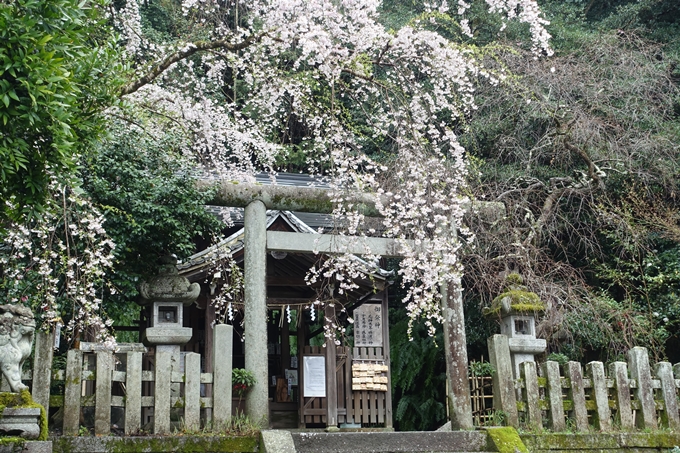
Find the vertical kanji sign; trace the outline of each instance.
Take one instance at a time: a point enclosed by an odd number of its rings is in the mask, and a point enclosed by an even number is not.
[[[383,347],[382,328],[383,316],[381,304],[365,304],[354,310],[354,347]]]

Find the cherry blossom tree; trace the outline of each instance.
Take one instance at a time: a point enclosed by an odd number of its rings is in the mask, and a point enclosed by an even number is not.
[[[425,5],[425,12],[397,30],[388,29],[380,23],[380,0],[241,0],[234,2],[207,0],[185,0],[178,4],[181,24],[171,34],[158,34],[144,21],[139,0],[127,0],[108,4],[88,4],[104,13],[121,42],[122,81],[116,88],[122,102],[112,103],[100,113],[106,118],[122,120],[155,136],[170,130],[185,137],[182,153],[199,167],[223,179],[250,181],[255,173],[267,171],[274,177],[277,164],[293,153],[304,156],[307,172],[327,177],[332,190],[340,234],[381,235],[398,239],[406,256],[399,270],[408,289],[405,301],[412,322],[423,318],[431,333],[441,320],[441,285],[459,285],[462,270],[457,253],[462,238],[471,238],[461,226],[466,196],[467,159],[454,131],[476,110],[474,95],[476,83],[503,84],[507,75],[492,62],[493,47],[475,46],[468,20],[470,5],[462,0],[451,6],[446,1]],[[507,21],[512,19],[526,24],[533,56],[550,55],[549,38],[535,0],[486,0],[487,8]],[[356,191],[380,195],[383,224],[379,232],[370,228],[349,195]],[[309,278],[336,278],[341,292],[352,280],[342,276],[351,271],[344,256],[327,262],[323,271]],[[452,29],[468,40],[450,40]],[[390,159],[375,159],[381,153]]]
[[[126,101],[149,114],[147,127],[179,127],[191,135],[184,152],[222,178],[248,181],[256,171],[275,171],[276,163],[292,152],[304,153],[308,173],[326,175],[334,191],[335,215],[344,218],[345,234],[378,234],[399,239],[406,256],[399,271],[408,290],[405,300],[412,322],[423,317],[431,333],[441,320],[439,286],[459,281],[462,270],[457,255],[461,235],[450,234],[453,228],[461,228],[467,171],[465,151],[453,131],[475,110],[474,95],[476,83],[502,84],[507,74],[484,63],[491,49],[450,40],[446,32],[453,22],[461,33],[471,35],[466,15],[471,5],[460,0],[452,12],[446,3],[426,5],[426,12],[398,30],[387,30],[380,22],[380,1],[277,0],[228,3],[194,0],[183,0],[181,7],[189,34],[170,43],[154,41],[144,34],[138,2],[130,0],[114,16],[118,28],[126,40],[126,54],[135,64],[135,79],[121,89]],[[546,29],[534,0],[487,0],[488,9],[508,20],[517,20],[528,25],[534,56],[551,54]],[[364,219],[347,194],[357,191],[380,194],[385,201],[378,206],[384,219],[382,233],[364,227]],[[342,292],[353,280],[340,275],[359,271],[342,256],[327,261],[309,280],[335,277]],[[392,167],[379,164],[373,156],[379,149],[391,155]]]

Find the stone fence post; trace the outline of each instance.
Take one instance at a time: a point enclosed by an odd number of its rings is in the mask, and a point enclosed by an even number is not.
[[[35,341],[35,351],[33,365],[33,370],[31,394],[34,401],[44,407],[47,413],[49,413],[49,404],[51,380],[51,372],[53,359],[54,343],[54,337],[55,333],[52,331],[45,332],[37,329]]]
[[[493,377],[493,402],[494,410],[504,412],[506,416],[506,422],[508,426],[518,428],[518,415],[514,383],[513,370],[508,341],[508,337],[497,333],[488,339],[489,359],[495,370]]]
[[[219,324],[214,326],[213,341],[214,342],[213,353],[213,428],[215,432],[220,431],[230,421],[232,414],[232,362],[233,340],[233,325]]]

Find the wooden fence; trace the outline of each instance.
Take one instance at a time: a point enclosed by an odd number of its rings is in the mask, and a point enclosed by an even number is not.
[[[521,378],[514,380],[507,337],[503,335],[495,335],[489,339],[490,360],[496,371],[493,378],[494,410],[505,418],[507,425],[532,429],[547,428],[557,432],[568,430],[575,432],[586,432],[593,429],[601,431],[668,428],[674,430],[680,428],[680,418],[678,404],[678,389],[680,385],[680,363],[673,366],[668,362],[659,362],[651,369],[646,348],[636,347],[628,351],[628,362],[614,362],[605,369],[603,362],[590,362],[585,367],[585,374],[580,362],[567,362],[561,371],[558,362],[547,361],[538,370],[535,362],[525,362],[520,365]]]
[[[359,363],[386,364],[386,359],[383,353],[383,348],[375,347],[371,348],[365,347],[351,349],[347,347],[338,346],[335,353],[336,397],[338,424],[356,424],[364,427],[391,426],[391,395],[390,391],[360,390],[352,390],[352,364]],[[302,395],[300,402],[300,426],[306,426],[326,423],[327,397],[307,397]],[[326,356],[325,348],[317,346],[304,346],[302,357],[317,356]],[[300,375],[300,386],[304,387],[304,375]],[[388,390],[390,385],[388,374]]]
[[[492,377],[488,376],[469,376],[471,401],[473,422],[474,426],[486,426],[494,423],[493,416],[493,408]]]
[[[81,343],[81,349],[68,351],[66,370],[54,370],[47,380],[48,389],[51,381],[63,381],[64,396],[53,395],[48,399],[51,407],[63,407],[63,434],[68,435],[77,435],[83,423],[84,408],[93,407],[94,431],[96,435],[106,435],[111,432],[113,407],[121,412],[125,435],[137,433],[146,425],[157,434],[169,432],[174,425],[189,432],[207,428],[220,429],[232,416],[232,363],[223,356],[214,361],[214,373],[201,373],[201,359],[198,353],[179,353],[179,348],[171,346],[157,346],[154,355],[140,344],[119,344],[115,353],[92,343]],[[217,325],[214,332],[215,351],[232,351],[232,325]],[[205,391],[205,386],[212,386],[212,397],[201,396]],[[35,373],[22,376],[28,380],[35,380]]]

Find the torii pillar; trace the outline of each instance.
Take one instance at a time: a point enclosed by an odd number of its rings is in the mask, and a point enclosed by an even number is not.
[[[256,382],[249,392],[246,398],[246,412],[252,421],[266,427],[268,423],[268,358],[266,322],[267,314],[266,297],[266,206],[261,200],[251,201],[245,208],[244,221],[244,278],[245,368],[254,374]]]

